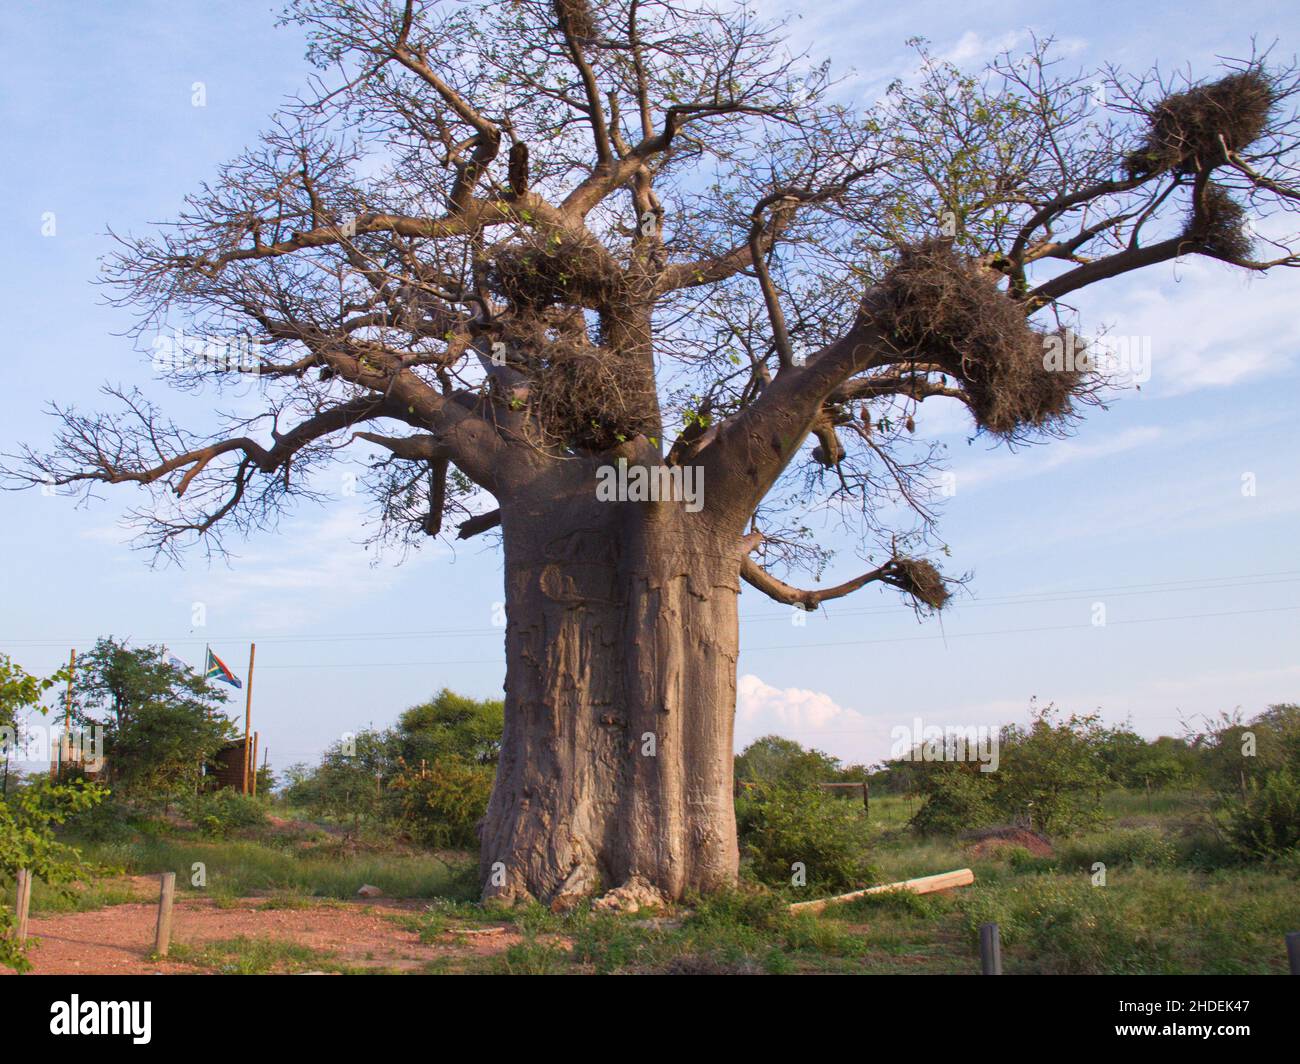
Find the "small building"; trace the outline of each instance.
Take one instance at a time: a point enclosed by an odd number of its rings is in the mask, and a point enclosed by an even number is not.
[[[227,742],[217,753],[205,772],[205,779],[208,789],[216,790],[229,788],[242,791],[244,784],[244,772],[249,756],[249,749],[247,739],[242,737]]]

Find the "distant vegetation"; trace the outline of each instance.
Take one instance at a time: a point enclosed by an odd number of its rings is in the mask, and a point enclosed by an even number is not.
[[[501,701],[478,701],[443,689],[429,701],[404,711],[395,727],[384,730],[365,730],[331,745],[317,766],[294,765],[288,771],[284,802],[357,832],[376,829],[396,832],[434,848],[477,846],[476,825],[485,812],[492,785],[503,725],[504,706]]]

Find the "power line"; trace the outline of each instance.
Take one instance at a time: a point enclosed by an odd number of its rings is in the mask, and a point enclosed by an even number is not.
[[[979,631],[888,637],[860,640],[810,642],[754,647],[741,647],[740,654],[791,650],[944,640],[1016,634],[1027,634],[1105,628],[1130,625],[1290,612],[1300,610],[1300,604],[1288,606],[1229,611],[1183,614],[1112,621],[1100,626],[1088,623],[997,629]],[[486,659],[458,659],[379,662],[336,662],[301,664],[266,664],[259,667],[266,669],[320,670],[327,669],[419,667],[482,664],[501,664],[502,658],[497,657]]]
[[[1202,619],[1295,611],[1300,609],[1300,604],[1289,606],[1232,611],[1171,615],[1163,617],[1141,618],[1106,622],[1103,626],[1087,623],[1002,629],[994,630],[858,640],[790,644],[762,647],[742,648],[740,653],[817,647],[853,646],[900,642],[944,640],[981,636],[1019,634],[1087,629],[1101,629],[1124,625],[1142,624],[1194,619]]]
[[[1230,590],[1238,588],[1300,583],[1300,569],[1235,576],[1207,577],[1179,581],[1118,585],[1065,592],[1029,592],[997,597],[981,598],[955,604],[954,608],[1049,604],[1087,599],[1100,595],[1119,597],[1201,591]],[[458,628],[372,633],[347,633],[299,636],[217,636],[193,637],[189,635],[137,640],[144,643],[172,645],[188,645],[203,642],[247,642],[254,639],[259,643],[274,644],[411,639],[435,637],[474,637],[504,632],[504,625],[479,628]],[[17,647],[63,646],[93,641],[93,637],[74,638],[2,639],[0,644]],[[897,604],[821,611],[829,618],[899,613]],[[790,612],[740,614],[741,621],[789,620]]]

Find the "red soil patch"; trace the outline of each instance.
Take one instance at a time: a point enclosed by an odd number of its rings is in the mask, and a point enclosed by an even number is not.
[[[207,943],[241,937],[285,941],[330,954],[328,964],[399,971],[418,971],[435,960],[463,961],[501,953],[522,938],[508,925],[493,925],[495,933],[445,934],[432,944],[421,943],[417,932],[406,929],[392,918],[394,914],[422,912],[424,902],[388,899],[296,909],[261,909],[267,899],[243,898],[234,907],[218,908],[210,898],[179,896],[174,904],[172,943],[198,948]],[[93,911],[31,916],[28,955],[34,974],[199,974],[208,970],[173,959],[158,961],[148,959],[154,944],[157,903],[116,905]]]
[[[1018,828],[997,828],[970,836],[969,843],[971,856],[979,858],[993,857],[1012,849],[1023,849],[1038,857],[1049,856],[1054,852],[1050,840],[1046,837],[1034,831]]]

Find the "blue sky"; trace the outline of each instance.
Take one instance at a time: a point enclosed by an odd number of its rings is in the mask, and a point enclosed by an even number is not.
[[[950,410],[927,411],[920,425],[949,444],[956,488],[941,522],[953,569],[974,572],[968,590],[942,619],[919,622],[893,596],[868,589],[794,625],[789,611],[751,591],[743,594],[738,739],[776,731],[852,760],[884,757],[891,727],[920,715],[929,723],[993,724],[1024,717],[1031,697],[1133,723],[1144,734],[1177,733],[1182,719],[1300,697],[1300,568],[1296,533],[1300,494],[1300,318],[1300,273],[1247,279],[1209,262],[1183,262],[1109,284],[1081,303],[1088,324],[1152,340],[1152,381],[1092,415],[1071,440],[1013,453],[966,442],[967,426]],[[303,85],[307,68],[296,31],[276,28],[269,3],[65,3],[7,3],[0,17],[0,126],[8,161],[0,176],[5,241],[0,284],[8,296],[8,347],[0,361],[0,450],[50,437],[40,407],[51,398],[93,408],[103,381],[153,389],[148,365],[121,334],[131,322],[91,285],[108,228],[140,232],[174,214],[183,196],[254,138],[280,100]],[[32,671],[48,671],[104,633],[161,643],[196,664],[207,642],[242,676],[250,638],[258,642],[255,719],[274,766],[311,759],[343,732],[389,721],[442,685],[479,696],[499,695],[503,676],[502,631],[492,620],[502,594],[499,554],[478,544],[427,548],[398,567],[361,549],[363,501],[343,495],[287,517],[279,532],[241,544],[231,562],[151,569],[118,522],[132,495],[119,488],[88,509],[36,493],[0,493],[0,647]],[[991,3],[821,4],[792,24],[798,41],[855,71],[863,100],[911,64],[904,39],[923,34],[938,52],[973,65],[1033,32],[1056,35],[1076,63],[1210,70],[1215,55],[1246,52],[1252,34],[1289,54],[1300,41],[1297,13],[1278,3],[1187,3],[1174,6]],[[203,410],[203,395],[168,399],[176,420]],[[826,578],[856,576],[851,550]],[[192,85],[205,84],[207,106],[191,106]],[[1106,604],[1106,626],[1090,623],[1096,602]],[[54,212],[56,235],[42,236],[45,212]],[[193,625],[194,603],[205,604],[206,626]],[[1256,494],[1242,495],[1242,475],[1254,474]]]

